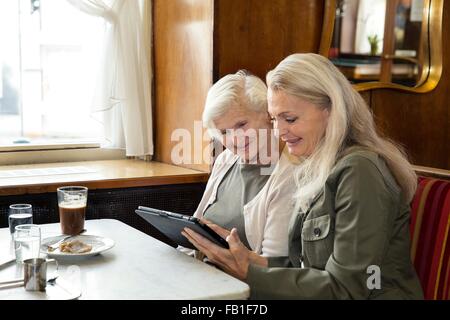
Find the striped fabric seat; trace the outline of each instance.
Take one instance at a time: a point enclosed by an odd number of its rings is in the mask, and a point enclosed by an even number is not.
[[[450,208],[450,181],[439,180],[428,178],[419,178],[418,188],[412,203],[411,220],[410,228],[412,241],[411,252],[411,257],[422,285],[424,291],[425,299],[432,300],[450,300]]]

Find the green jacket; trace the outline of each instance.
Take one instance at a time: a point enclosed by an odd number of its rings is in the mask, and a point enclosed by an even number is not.
[[[410,237],[409,232],[410,206],[401,198],[401,191],[384,161],[375,153],[359,149],[352,152],[339,160],[326,182],[322,192],[317,195],[306,212],[294,213],[290,222],[289,233],[289,257],[269,258],[269,268],[250,265],[246,282],[250,285],[252,299],[423,299],[423,293],[417,276],[410,259]]]

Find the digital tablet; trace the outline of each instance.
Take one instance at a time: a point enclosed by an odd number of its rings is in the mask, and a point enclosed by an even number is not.
[[[192,249],[196,249],[181,233],[185,227],[189,228],[203,236],[220,247],[228,249],[229,247],[228,243],[219,235],[205,224],[203,224],[198,218],[166,211],[140,206],[135,212],[157,229],[177,244],[184,247]]]

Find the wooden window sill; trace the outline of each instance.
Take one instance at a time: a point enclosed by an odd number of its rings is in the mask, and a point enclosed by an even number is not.
[[[110,160],[106,161],[95,161],[52,163],[27,165],[5,166],[0,166],[0,196],[55,192],[58,187],[70,185],[82,185],[92,189],[107,189],[137,187],[174,184],[199,183],[207,181],[208,177],[207,173],[156,162],[147,162],[136,160]],[[73,170],[78,173],[61,173],[62,168],[69,172]],[[32,170],[27,172],[24,170]]]

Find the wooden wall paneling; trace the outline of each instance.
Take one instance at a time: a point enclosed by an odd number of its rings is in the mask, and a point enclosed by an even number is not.
[[[408,93],[389,89],[377,89],[372,92],[372,107],[379,126],[389,137],[402,144],[406,149],[413,163],[419,165],[444,169],[450,169],[450,61],[450,42],[446,38],[450,29],[450,1],[444,1],[443,31],[443,70],[441,79],[434,91],[423,94]]]
[[[200,121],[207,92],[212,83],[212,68],[213,62],[212,55],[213,21],[214,0],[154,0],[153,8],[154,34],[154,58],[155,92],[155,160],[167,163],[172,163],[171,156],[172,149],[178,142],[171,142],[171,136],[174,130],[183,128],[188,130],[192,135],[191,145],[201,149],[207,144],[200,146],[193,141],[194,121]],[[183,165],[185,167],[202,171],[209,171],[209,165],[192,163]],[[192,160],[194,160],[194,151],[192,151]]]
[[[243,68],[264,79],[267,72],[274,68],[281,60],[292,53],[305,52],[319,52],[325,5],[325,0],[216,0],[215,5],[214,60],[214,80]]]
[[[371,91],[367,91],[363,92],[360,92],[361,95],[369,106],[371,105]]]
[[[206,94],[211,84],[223,75],[245,68],[264,79],[267,72],[274,67],[287,55],[297,52],[319,52],[323,18],[330,0],[194,0],[154,0],[155,117],[155,160],[171,164],[171,151],[176,143],[169,140],[174,129],[184,128],[193,133],[194,121],[200,121]],[[408,93],[389,89],[378,89],[363,95],[370,104],[380,129],[383,133],[405,146],[414,164],[445,169],[450,169],[450,120],[448,92],[450,92],[450,50],[448,41],[443,41],[443,75],[435,90],[425,94]],[[443,36],[450,30],[450,2],[444,2]],[[210,167],[205,163],[182,166],[208,172]],[[199,155],[206,143],[199,148],[198,142],[191,142],[198,148],[192,156]]]
[[[154,30],[155,110],[155,160],[172,164],[171,153],[177,142],[170,142],[172,133],[176,129],[185,129],[194,134],[194,121],[200,121],[207,92],[210,86],[221,77],[243,68],[248,70],[264,79],[267,72],[272,69],[283,59],[290,54],[300,52],[318,52],[325,47],[321,41],[323,27],[327,28],[327,24],[323,22],[323,15],[332,12],[330,8],[336,0],[158,0],[154,0]],[[207,145],[192,141],[192,145],[198,149],[192,152],[192,157],[202,158],[203,150]],[[180,164],[184,167],[209,172],[209,164]]]
[[[443,66],[445,73],[445,77],[443,81],[447,81],[443,89],[442,87],[441,92],[444,92],[443,105],[445,111],[441,111],[444,115],[445,119],[445,112],[447,121],[446,126],[444,123],[444,128],[446,128],[446,133],[443,134],[444,138],[444,145],[446,145],[447,161],[446,167],[441,167],[442,169],[446,169],[450,170],[450,43],[447,39],[450,28],[450,4],[448,0],[444,6],[444,14],[443,18],[445,22],[443,26],[443,37],[442,41],[444,42],[443,49],[444,60]]]

